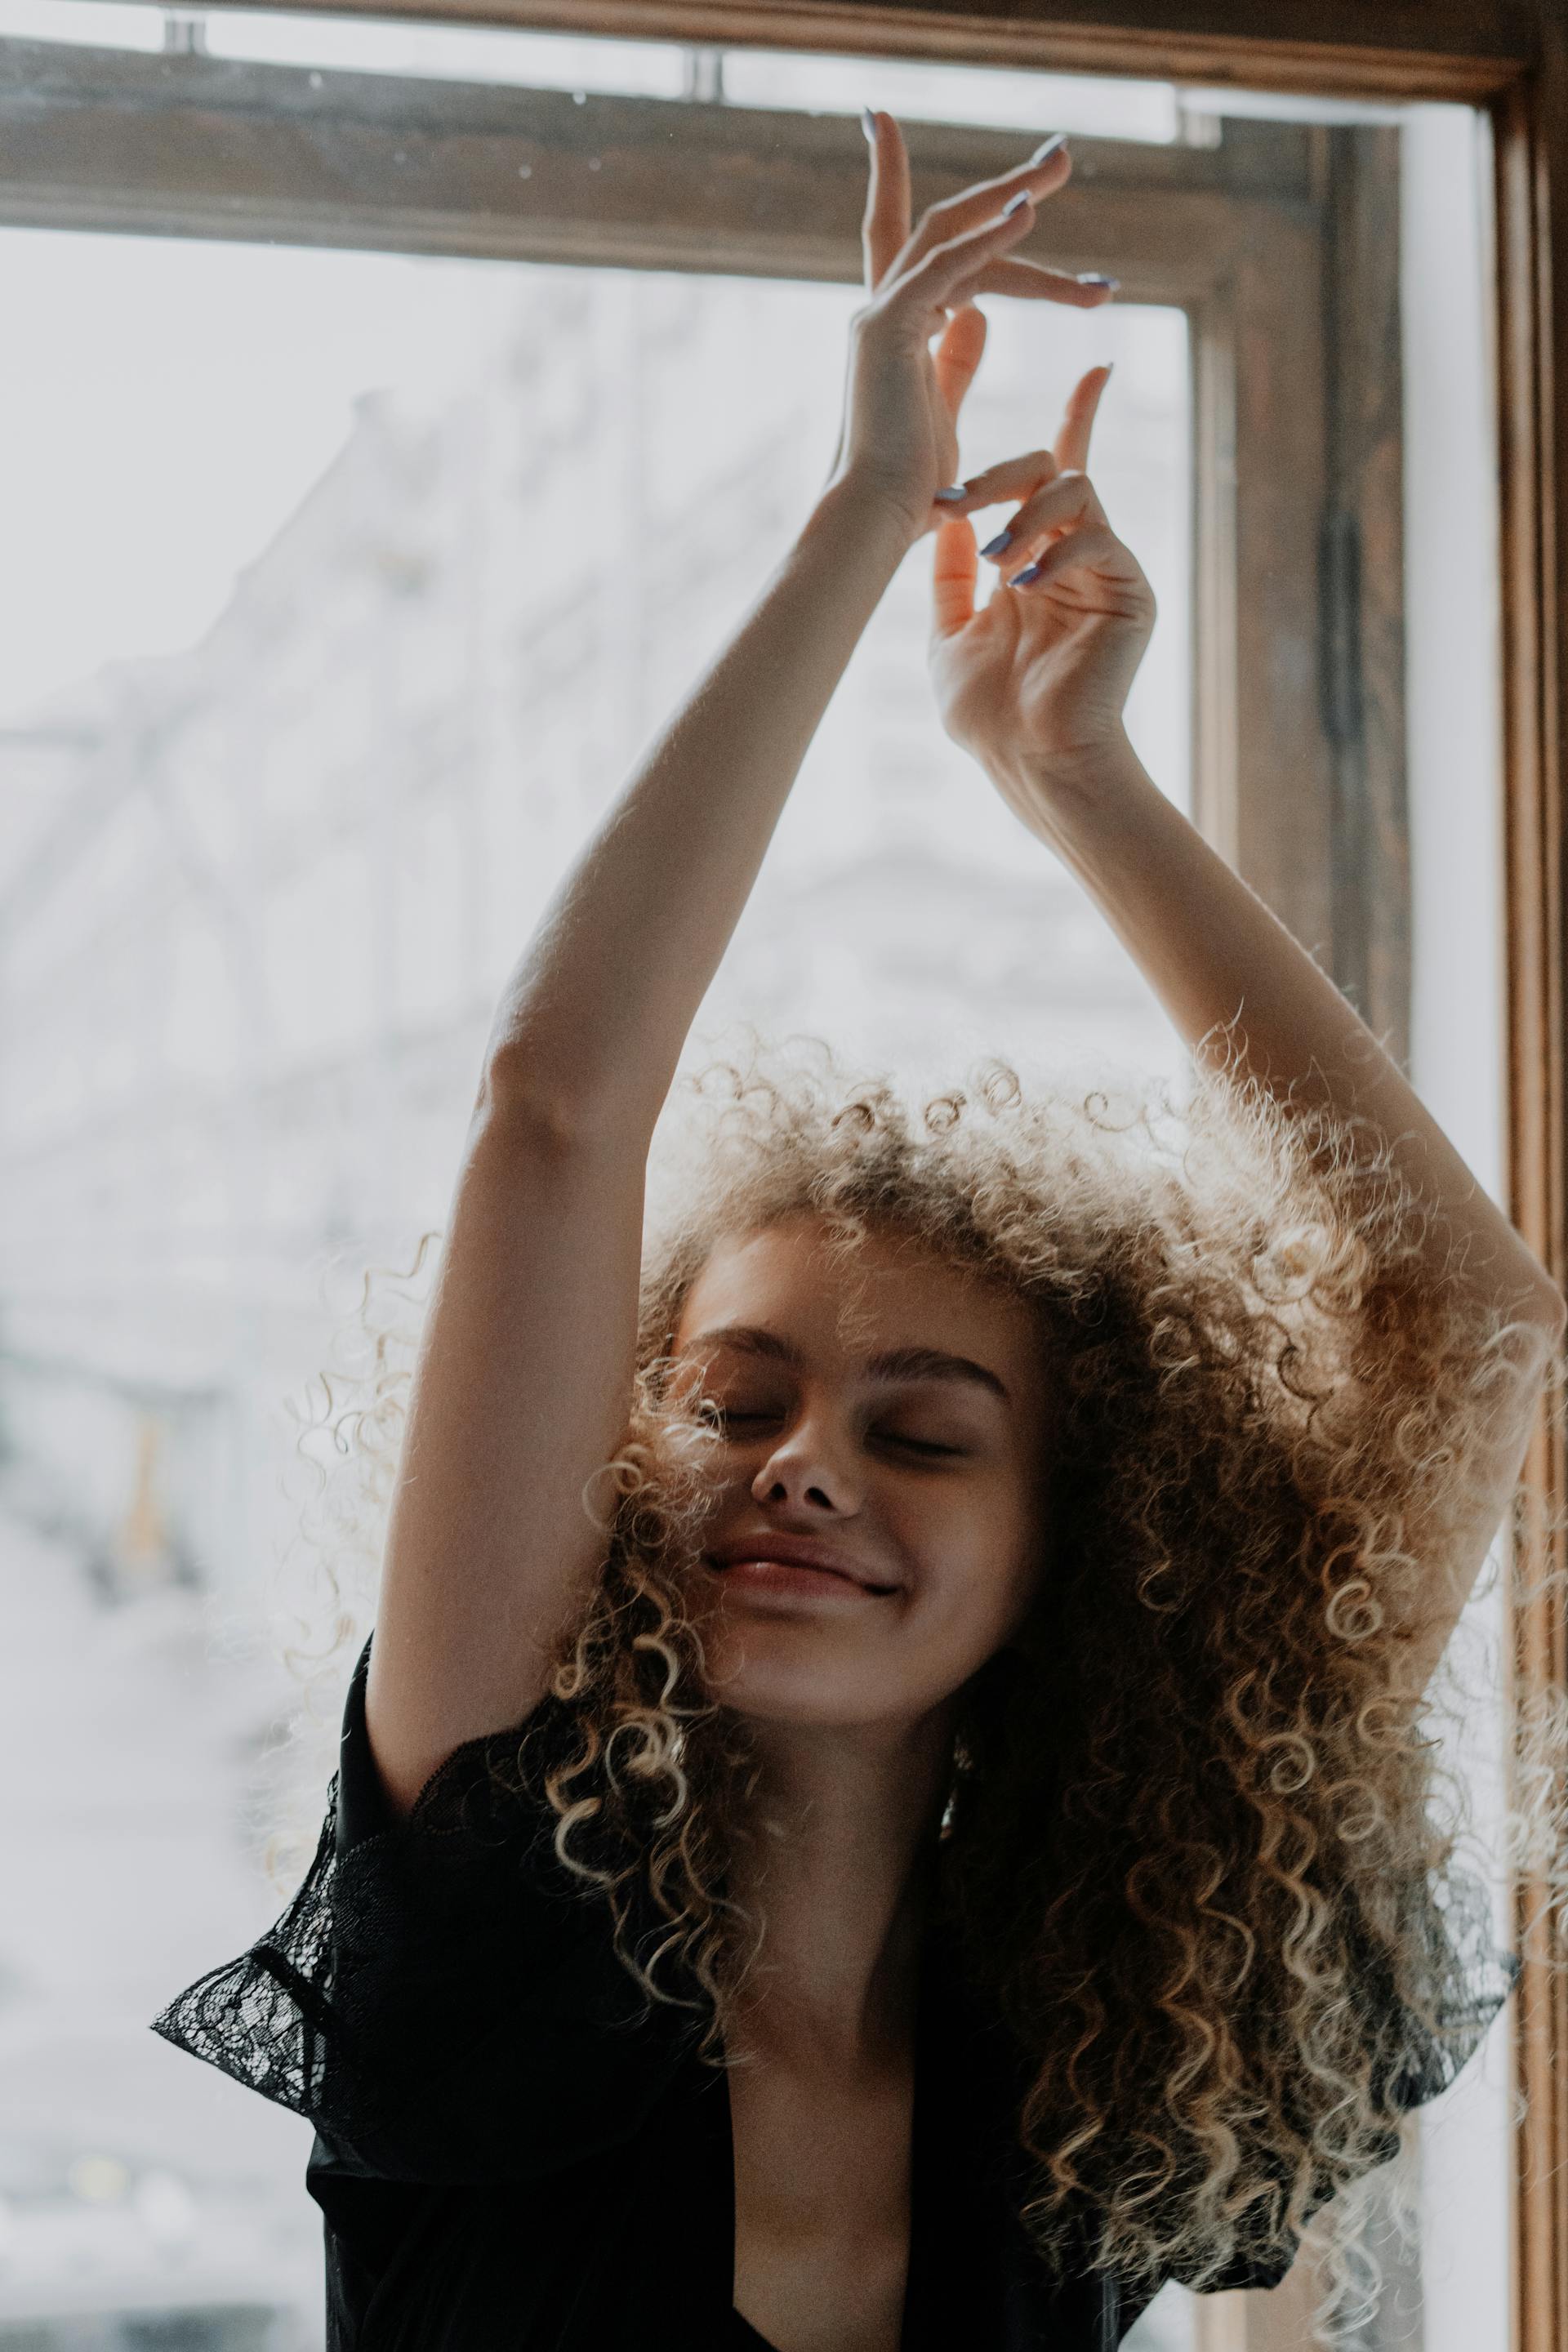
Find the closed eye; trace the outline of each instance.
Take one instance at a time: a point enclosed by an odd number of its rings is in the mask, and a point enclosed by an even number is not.
[[[777,1425],[783,1417],[777,1412],[746,1412],[728,1409],[712,1400],[704,1400],[700,1409],[702,1419],[719,1433],[725,1434]],[[871,1440],[929,1458],[952,1457],[963,1454],[964,1447],[929,1441],[889,1430],[869,1432]]]

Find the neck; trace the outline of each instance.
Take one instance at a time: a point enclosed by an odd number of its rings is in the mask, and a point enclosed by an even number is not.
[[[940,1822],[951,1769],[952,1714],[946,1707],[910,1724],[820,1727],[753,1721],[752,1728],[763,1769],[752,1801],[753,1838],[742,1849],[731,1879],[731,1895],[766,1923],[761,1956],[743,2005],[748,2039],[762,2056],[802,2065],[876,2066],[901,2060],[912,2044],[920,1952],[929,1911]]]

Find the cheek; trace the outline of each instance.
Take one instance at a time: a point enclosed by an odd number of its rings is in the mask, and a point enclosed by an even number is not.
[[[916,1601],[912,1622],[964,1653],[970,1665],[1013,1635],[1029,1609],[1038,1580],[1039,1533],[1026,1492],[1008,1480],[983,1492],[928,1496],[910,1514],[906,1547],[915,1570]]]
[[[1016,1585],[1032,1548],[1036,1522],[1025,1480],[1000,1472],[993,1477],[945,1486],[938,1484],[921,1493],[902,1496],[902,1516],[910,1548],[933,1582],[961,1582],[965,1589],[1003,1596]]]
[[[967,1544],[947,1552],[947,1560],[933,1554],[927,1589],[955,1653],[961,1650],[963,1673],[973,1673],[1017,1633],[1035,1601],[1041,1576],[1041,1528],[1024,1496],[1010,1494],[994,1497],[994,1507],[971,1517]]]
[[[969,1572],[939,1576],[931,1581],[910,1623],[925,1644],[951,1658],[963,1674],[973,1670],[984,1658],[1013,1637],[1027,1613],[1032,1593],[1032,1580],[1021,1562],[1012,1558],[972,1562]]]

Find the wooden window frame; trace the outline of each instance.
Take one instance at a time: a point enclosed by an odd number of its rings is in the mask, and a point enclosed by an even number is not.
[[[1563,798],[1568,731],[1568,18],[1548,0],[1038,0],[1026,12],[994,0],[942,7],[927,0],[267,0],[302,12],[499,25],[696,43],[910,57],[1333,96],[1469,104],[1489,114],[1495,163],[1496,457],[1501,515],[1500,751],[1505,826],[1509,1212],[1559,1284],[1568,1282]],[[1558,2352],[1568,2340],[1568,1982],[1549,1969],[1542,1886],[1526,1878],[1519,1887],[1518,2084],[1527,2101],[1515,2137],[1513,2352]],[[1310,944],[1333,940],[1335,974],[1397,1046],[1401,943],[1381,961],[1355,901],[1355,860],[1307,854],[1320,897],[1303,907],[1275,841],[1248,836],[1247,722],[1237,692],[1237,740],[1221,740],[1226,679],[1200,680],[1203,770],[1217,780],[1205,826]],[[1559,1702],[1568,1689],[1564,1430],[1544,1410],[1528,1459],[1530,1581],[1543,1596],[1515,1616],[1510,1656],[1519,1704]],[[1321,827],[1324,807],[1355,814],[1363,848],[1397,835],[1398,760],[1352,775],[1338,753],[1311,802],[1308,825]],[[710,256],[716,216],[764,226],[766,189],[744,161],[700,226]],[[1363,604],[1363,685],[1379,692],[1396,625],[1389,606]],[[1376,471],[1351,418],[1339,417],[1329,439],[1338,480],[1357,477],[1369,495]],[[1353,184],[1342,213],[1346,264],[1360,253],[1384,303],[1375,255],[1360,250]],[[1096,266],[1106,248],[1103,178],[1080,266]],[[1211,547],[1198,566],[1201,595],[1225,594]],[[848,168],[823,121],[819,170]],[[669,266],[669,251],[633,254],[634,221],[618,258]],[[179,220],[121,215],[113,226],[178,228]],[[816,266],[797,250],[786,274],[841,275]],[[16,171],[0,217],[21,218]],[[964,154],[984,150],[986,133],[965,134]],[[228,233],[268,235],[258,217]],[[1052,234],[1068,225],[1058,200]],[[1231,2341],[1262,2344],[1248,2326]]]

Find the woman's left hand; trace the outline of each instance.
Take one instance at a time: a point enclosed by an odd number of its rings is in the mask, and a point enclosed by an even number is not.
[[[965,480],[935,539],[930,665],[940,713],[948,733],[978,759],[1026,824],[1038,813],[1037,795],[1055,772],[1066,776],[1125,746],[1122,709],[1157,616],[1154,595],[1136,559],[1112,531],[1086,470],[1092,423],[1110,369],[1097,367],[1079,381],[1053,448],[1000,463]],[[1006,525],[1011,536],[997,554],[1005,580],[977,610],[974,600],[980,552],[967,511],[1005,499],[1022,500]]]
[[[943,515],[932,494],[953,481],[958,460],[957,415],[984,352],[987,321],[973,301],[980,293],[997,292],[1086,310],[1104,306],[1118,282],[1094,272],[1077,277],[1024,258],[1009,248],[1035,226],[1037,206],[1059,191],[1070,176],[1071,160],[1058,135],[1012,170],[929,205],[911,228],[911,170],[901,130],[892,116],[866,110],[870,163],[861,238],[868,299],[853,319],[845,410],[827,487],[849,480],[891,512],[910,541],[934,529]],[[1016,217],[1009,229],[1003,210],[1011,203]]]

